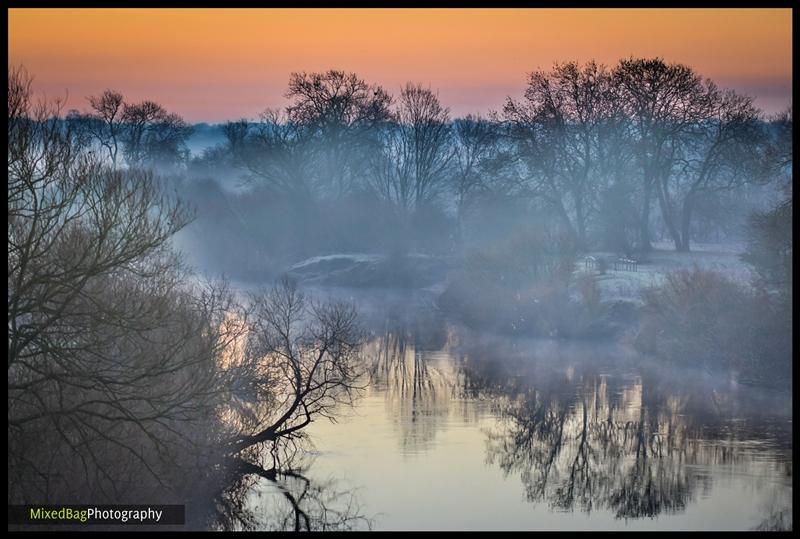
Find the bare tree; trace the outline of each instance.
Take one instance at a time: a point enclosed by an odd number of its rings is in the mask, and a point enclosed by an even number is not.
[[[94,112],[89,118],[96,121],[88,123],[91,134],[108,153],[112,166],[116,167],[119,148],[119,141],[123,128],[123,121],[124,99],[121,93],[107,89],[100,95],[87,97]]]
[[[793,226],[792,207],[793,198],[792,179],[792,139],[793,129],[791,108],[772,117],[768,128],[771,132],[766,149],[766,172],[774,178],[783,178],[782,187],[784,198],[767,211],[755,211],[748,218],[748,238],[746,251],[741,258],[754,265],[760,284],[771,290],[780,292],[788,314],[784,319],[788,319],[791,334],[792,276],[792,230]]]
[[[222,126],[222,130],[231,153],[238,155],[242,150],[250,131],[251,123],[246,119],[239,119],[241,120],[227,122]]]
[[[469,115],[462,119],[457,119],[454,123],[454,143],[455,147],[454,164],[455,171],[454,178],[454,188],[456,199],[459,237],[463,235],[463,220],[472,196],[477,193],[488,189],[487,180],[483,164],[497,151],[498,130],[493,123],[479,116]]]
[[[291,101],[286,110],[287,123],[304,127],[309,130],[314,141],[317,172],[336,198],[350,193],[363,180],[366,169],[363,164],[368,156],[378,146],[377,128],[390,119],[391,96],[381,87],[369,84],[355,74],[336,70],[330,70],[323,73],[295,73],[291,75],[286,96]]]
[[[597,215],[594,223],[600,236],[602,248],[629,255],[639,235],[639,211],[636,206],[636,198],[641,186],[638,179],[630,125],[625,113],[625,108],[620,89],[612,80],[604,103],[607,108],[604,120],[597,125],[598,153],[595,161],[599,184],[595,186],[597,191]]]
[[[375,190],[381,198],[390,202],[404,215],[411,214],[436,198],[444,188],[450,176],[455,153],[448,109],[442,106],[437,95],[432,90],[409,82],[401,91],[395,115],[395,122],[384,130],[384,146],[382,154],[377,158]]]
[[[309,202],[317,198],[326,189],[316,167],[313,134],[308,126],[291,122],[286,115],[277,110],[268,109],[261,114],[258,122],[246,129],[241,123],[227,125],[226,134],[236,165],[245,170],[249,183],[263,187],[274,193],[288,196],[292,200],[298,202]]]
[[[190,215],[181,203],[163,195],[149,172],[113,170],[77,145],[58,114],[59,106],[43,102],[33,107],[29,76],[21,69],[9,69],[8,234],[8,385],[9,498],[17,503],[61,499],[89,502],[103,500],[121,502],[146,495],[161,499],[188,494],[177,475],[211,473],[215,446],[228,436],[215,419],[226,378],[216,362],[227,341],[222,316],[228,306],[225,291],[215,290],[198,296],[184,285],[185,274],[169,243],[169,237],[187,223]]]
[[[673,231],[676,249],[680,251],[689,251],[692,216],[698,197],[727,190],[732,190],[745,184],[758,182],[763,175],[763,132],[760,125],[759,112],[754,106],[750,97],[740,95],[733,91],[720,92],[713,83],[707,82],[707,92],[711,104],[709,114],[687,129],[680,138],[673,142],[678,148],[673,171],[659,177],[658,192],[663,202],[662,208],[669,230]]]
[[[170,113],[157,103],[149,101],[133,104],[123,104],[123,117],[124,127],[122,139],[123,149],[128,165],[134,167],[139,167],[156,164],[173,166],[185,161],[188,155],[188,151],[185,144],[192,131],[191,127],[177,114]]]
[[[235,454],[257,444],[270,443],[273,469],[290,466],[295,453],[307,438],[304,428],[317,418],[333,419],[338,406],[351,404],[361,388],[359,384],[362,368],[358,353],[362,338],[356,322],[356,312],[352,306],[335,303],[320,303],[308,298],[289,279],[285,278],[272,289],[250,296],[251,307],[248,317],[248,336],[242,363],[258,374],[258,381],[238,400],[238,420],[242,433],[230,442],[230,451]]]
[[[614,98],[612,82],[608,69],[592,61],[583,66],[573,62],[556,64],[551,72],[537,71],[530,75],[523,102],[509,99],[504,108],[504,116],[515,128],[512,132],[518,140],[518,150],[524,163],[528,166],[530,189],[533,194],[542,198],[555,207],[579,248],[587,248],[587,223],[595,205],[600,177],[598,173],[602,127],[615,118]]]
[[[783,186],[787,191],[791,191],[791,178],[793,150],[792,140],[793,132],[793,125],[792,106],[769,118],[767,144],[765,154],[767,169],[768,173],[783,178]]]
[[[658,58],[651,59],[631,58],[620,61],[613,71],[614,83],[624,104],[624,110],[629,122],[632,146],[642,177],[642,196],[640,220],[640,250],[647,251],[651,250],[650,233],[650,207],[654,189],[659,193],[659,186],[664,177],[670,174],[676,154],[676,139],[709,115],[712,103],[711,96],[703,84],[701,77],[689,67],[681,64],[669,64]],[[662,195],[659,200],[663,215],[670,215]],[[677,237],[677,232],[672,226],[671,234]]]

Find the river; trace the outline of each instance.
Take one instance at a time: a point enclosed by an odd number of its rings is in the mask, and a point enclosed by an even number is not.
[[[792,494],[791,394],[741,386],[710,372],[675,371],[639,355],[623,343],[541,340],[478,333],[444,319],[424,297],[408,299],[393,293],[356,299],[371,334],[363,354],[369,373],[364,393],[352,409],[342,409],[334,422],[319,419],[308,429],[314,444],[299,472],[276,483],[259,479],[248,486],[241,499],[258,529],[495,530],[737,530],[791,528]]]

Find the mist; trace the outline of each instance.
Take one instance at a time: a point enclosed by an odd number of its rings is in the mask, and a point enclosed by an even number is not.
[[[453,116],[434,88],[412,82],[393,92],[347,71],[296,72],[288,79],[284,104],[251,118],[192,125],[154,101],[129,101],[122,88],[87,97],[85,109],[64,111],[58,102],[37,101],[34,78],[21,66],[9,68],[9,504],[180,504],[186,507],[185,529],[603,529],[663,527],[678,529],[791,529],[792,267],[792,110],[766,116],[751,96],[721,87],[689,66],[658,58],[629,57],[614,64],[557,62],[552,68],[519,74],[526,86],[484,115]],[[729,494],[759,474],[767,478],[749,500]],[[690,520],[696,507],[710,508],[703,519]],[[470,488],[472,474],[487,487]],[[726,505],[736,518],[718,518]],[[402,487],[416,477],[414,493]]]

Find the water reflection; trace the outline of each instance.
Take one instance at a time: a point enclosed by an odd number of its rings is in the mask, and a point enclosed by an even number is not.
[[[579,388],[572,399],[567,393],[550,391],[543,393],[533,389],[513,399],[505,399],[498,407],[501,424],[488,433],[487,455],[490,463],[496,463],[507,474],[519,474],[524,485],[527,499],[532,502],[546,501],[553,508],[563,510],[578,509],[589,512],[603,507],[613,510],[617,518],[653,517],[661,513],[683,511],[695,490],[695,479],[684,466],[686,451],[686,426],[674,401],[665,410],[651,410],[642,403],[642,382],[623,390],[617,399],[611,397],[607,378],[601,377]]]
[[[791,477],[790,423],[772,418],[772,424],[763,417],[778,412],[772,399],[741,391],[723,391],[707,380],[692,380],[667,373],[653,365],[639,366],[637,374],[630,374],[630,361],[613,361],[613,353],[625,354],[611,347],[585,358],[574,355],[569,360],[542,353],[542,347],[534,345],[524,348],[526,357],[520,358],[520,348],[492,347],[493,353],[487,353],[485,343],[478,343],[478,354],[472,345],[461,346],[459,365],[473,392],[491,400],[498,423],[487,431],[487,462],[498,466],[507,475],[520,476],[528,502],[545,503],[553,510],[572,511],[610,510],[617,519],[634,519],[680,513],[699,495],[707,497],[712,488],[713,470],[726,469],[758,477]],[[785,523],[786,513],[781,513],[771,520]],[[750,409],[748,415],[741,415],[746,409],[759,404],[770,408]],[[571,347],[556,344],[562,356]]]
[[[371,391],[383,393],[386,405],[386,413],[397,425],[401,449],[405,454],[423,451],[434,443],[436,433],[446,425],[454,408],[459,408],[464,415],[469,412],[461,400],[463,393],[463,378],[447,353],[452,335],[446,325],[439,318],[396,306],[390,310],[384,322],[373,328],[373,338],[365,347],[365,355],[368,359]]]
[[[402,444],[424,450],[458,406],[465,421],[477,410],[486,410],[494,424],[485,429],[486,463],[499,468],[506,477],[520,477],[528,503],[547,505],[552,511],[608,511],[617,519],[628,520],[680,514],[700,498],[710,497],[716,481],[745,476],[764,482],[791,477],[791,418],[786,395],[772,396],[757,389],[731,387],[726,380],[700,373],[677,375],[618,346],[585,345],[523,340],[501,342],[450,327],[438,332],[442,336],[432,349],[424,349],[407,326],[396,327],[371,342],[374,379],[385,386],[388,416],[400,422]],[[791,486],[766,484],[776,502],[759,510],[765,515],[760,529],[791,527]],[[464,405],[472,400],[489,404],[484,408]]]
[[[320,482],[312,479],[298,471],[286,471],[278,473],[273,470],[265,470],[256,466],[251,466],[217,499],[217,518],[213,528],[228,531],[250,531],[257,530],[280,531],[341,531],[372,528],[372,520],[362,513],[357,493],[354,489],[343,489],[332,479]]]
[[[320,452],[304,478],[282,477],[282,487],[263,477],[240,491],[248,493],[245,505],[254,517],[248,529],[364,528],[374,523],[376,528],[467,529],[573,529],[577,528],[792,529],[792,468],[791,395],[732,385],[727,379],[702,372],[675,372],[617,345],[499,338],[476,333],[445,323],[432,314],[392,309],[369,328],[373,336],[364,353],[369,363],[370,386],[354,414],[335,425],[316,424],[312,436]],[[351,479],[358,493],[330,481],[331,477]]]

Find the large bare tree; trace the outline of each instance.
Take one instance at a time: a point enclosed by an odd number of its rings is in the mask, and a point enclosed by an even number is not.
[[[455,153],[448,109],[441,104],[437,94],[430,89],[409,82],[401,91],[394,115],[394,122],[384,130],[383,152],[376,159],[375,177],[373,183],[375,191],[380,197],[394,205],[402,215],[410,215],[435,199],[445,188],[451,176]]]
[[[187,495],[176,475],[190,473],[199,483],[209,470],[197,465],[213,461],[213,446],[228,435],[214,419],[225,384],[225,373],[216,367],[218,356],[226,341],[222,316],[226,308],[223,291],[197,295],[185,285],[185,272],[169,244],[169,237],[187,223],[191,215],[179,201],[164,195],[150,172],[117,170],[81,147],[59,115],[59,106],[42,101],[34,106],[29,77],[23,69],[10,69],[8,92],[8,387],[9,499],[19,503],[67,499],[77,502],[122,502],[143,496],[163,500]]]
[[[322,73],[295,73],[291,75],[286,96],[291,101],[286,109],[287,123],[307,128],[313,136],[317,171],[333,196],[340,197],[350,193],[363,181],[366,170],[364,164],[371,152],[377,148],[377,128],[390,119],[391,96],[380,86],[369,84],[355,74],[337,70],[330,70]]]
[[[596,205],[596,198],[601,178],[599,172],[602,147],[602,128],[615,118],[614,98],[612,80],[607,68],[592,61],[582,66],[575,62],[556,64],[551,71],[537,71],[530,74],[523,101],[509,99],[504,108],[504,117],[513,127],[511,132],[516,140],[520,159],[527,166],[529,190],[534,196],[541,197],[554,207],[579,248],[584,249],[587,245],[587,225]]]
[[[169,112],[161,105],[152,101],[146,100],[139,103],[123,104],[122,118],[124,126],[121,139],[124,155],[129,166],[138,167],[158,165],[165,166],[175,166],[185,161],[188,157],[186,142],[192,132],[192,128],[179,115]]]
[[[706,82],[706,92],[710,105],[707,116],[699,120],[672,142],[677,148],[672,171],[661,176],[657,185],[657,190],[665,223],[673,238],[677,251],[690,251],[692,217],[699,197],[712,195],[766,179],[763,155],[764,144],[758,109],[754,106],[751,98],[732,91],[719,91],[712,82]]]
[[[290,464],[295,452],[307,436],[303,429],[316,419],[322,418],[334,420],[334,413],[340,405],[350,405],[360,390],[359,380],[362,370],[359,354],[361,339],[354,308],[350,305],[327,302],[317,302],[300,291],[293,282],[285,278],[272,288],[250,295],[247,338],[238,360],[239,364],[257,374],[255,381],[236,400],[236,421],[242,433],[230,441],[230,450],[234,455],[256,445],[267,444],[272,458],[270,468],[277,469]]]
[[[630,130],[630,141],[641,175],[642,194],[641,199],[639,248],[643,251],[651,250],[650,225],[650,212],[653,195],[664,178],[670,174],[676,157],[676,140],[708,116],[712,108],[713,101],[701,77],[687,65],[668,63],[661,59],[629,58],[620,61],[613,71],[614,84],[622,101]],[[659,197],[663,215],[668,212],[664,204],[664,197]]]
[[[90,115],[88,124],[91,134],[108,153],[113,166],[117,167],[120,139],[123,129],[124,98],[121,93],[108,89],[98,96],[90,96],[88,100],[93,111]]]

